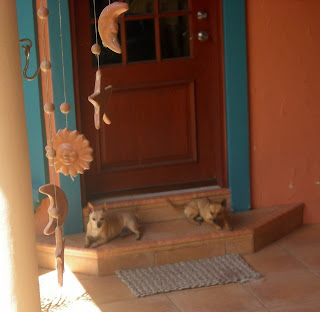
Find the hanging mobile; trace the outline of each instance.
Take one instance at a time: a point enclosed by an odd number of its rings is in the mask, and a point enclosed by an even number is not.
[[[60,33],[61,49],[62,70],[63,78],[64,101],[60,106],[60,110],[66,117],[66,127],[62,131],[61,129],[52,137],[52,148],[56,151],[53,163],[55,172],[64,174],[65,175],[70,175],[71,178],[76,177],[78,173],[83,174],[85,169],[86,170],[90,168],[89,164],[93,160],[92,153],[93,151],[88,141],[83,134],[80,134],[77,130],[71,131],[68,128],[68,120],[67,116],[71,109],[70,105],[67,103],[66,94],[66,85],[63,46],[63,41],[62,24],[60,0],[59,1]],[[51,147],[47,145],[46,149],[48,153]]]
[[[64,248],[63,225],[67,215],[68,207],[67,199],[63,191],[59,187],[55,185],[55,174],[52,168],[52,178],[53,184],[44,185],[39,188],[39,192],[48,195],[50,202],[48,209],[49,219],[48,225],[44,228],[44,235],[50,235],[55,233],[56,245],[55,256],[58,281],[59,286],[63,287],[64,257]],[[42,39],[44,58],[40,66],[41,71],[44,73],[45,79],[46,104],[44,106],[44,111],[48,114],[49,134],[48,145],[46,149],[46,155],[49,161],[49,165],[53,167],[54,160],[56,156],[56,151],[53,147],[52,132],[52,118],[54,118],[53,114],[56,106],[49,100],[48,77],[48,73],[51,69],[51,64],[49,60],[47,60],[46,49],[46,44],[44,32],[44,23],[48,18],[49,12],[47,8],[45,8],[41,2],[40,8],[38,9],[37,14],[41,21],[42,31]]]
[[[50,202],[48,210],[49,218],[49,222],[44,231],[45,236],[55,233],[56,243],[56,249],[55,254],[58,277],[58,285],[63,286],[64,258],[64,248],[63,225],[67,215],[68,205],[67,199],[64,193],[55,183],[55,172],[61,172],[66,175],[70,174],[72,179],[79,173],[83,173],[85,169],[89,169],[89,165],[93,158],[91,154],[93,150],[89,145],[89,141],[85,139],[84,135],[79,134],[77,130],[71,131],[68,128],[68,121],[67,116],[71,108],[66,99],[66,89],[64,65],[62,24],[61,18],[61,4],[59,0],[60,35],[61,41],[61,51],[63,75],[64,101],[60,106],[60,111],[66,115],[66,128],[53,135],[52,122],[54,118],[55,105],[50,100],[48,83],[48,74],[51,69],[51,62],[47,59],[45,33],[45,21],[47,21],[49,13],[48,9],[44,7],[41,1],[37,14],[41,22],[44,59],[41,63],[40,68],[44,75],[45,80],[46,103],[44,106],[44,111],[48,116],[49,136],[46,148],[46,156],[49,161],[49,166],[52,167],[52,184],[48,184],[40,187],[38,191],[49,196]]]
[[[104,8],[100,15],[98,22],[97,22],[95,0],[93,0],[94,15],[95,23],[95,30],[96,42],[91,46],[91,51],[97,58],[98,69],[96,73],[94,92],[87,99],[94,105],[94,123],[96,129],[100,129],[100,115],[102,110],[103,116],[103,121],[107,124],[111,124],[108,112],[108,106],[112,92],[112,86],[110,85],[104,88],[101,87],[102,79],[102,75],[100,69],[100,58],[101,48],[98,42],[98,30],[104,46],[117,53],[121,53],[121,48],[117,39],[118,29],[118,16],[127,11],[129,7],[126,3],[118,2],[113,2],[111,5],[109,0],[109,5]]]

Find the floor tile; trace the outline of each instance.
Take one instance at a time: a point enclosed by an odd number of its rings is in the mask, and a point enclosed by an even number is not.
[[[277,242],[277,244],[289,249],[293,246],[297,246],[307,244],[316,243],[320,243],[320,224],[310,224],[308,225],[303,225]]]
[[[275,274],[281,272],[302,272],[307,270],[307,268],[297,260],[287,251],[273,244],[255,253],[243,256],[246,261],[256,270],[260,273],[264,275],[269,274]]]
[[[127,287],[124,283],[122,283],[114,274],[109,276],[102,277],[98,277],[95,279],[85,279],[80,281],[83,287],[93,300],[96,304],[100,304],[118,301],[129,299],[135,297]]]
[[[320,271],[320,244],[305,244],[301,245],[291,245],[289,249],[288,249],[292,255],[294,257],[300,261],[307,267],[311,270],[314,271]],[[319,234],[320,236],[320,231]]]
[[[180,312],[175,306],[168,298],[166,295],[158,295],[142,298],[138,298],[124,301],[105,304],[99,306],[101,312],[147,312],[153,311],[158,312]]]
[[[213,312],[235,312],[233,311],[242,312],[246,311],[254,312],[263,310],[263,306],[239,284],[228,284],[230,285],[216,286],[200,289],[188,290],[166,294],[181,312]]]
[[[267,276],[260,280],[243,284],[244,287],[254,295],[268,308],[285,307],[288,303],[292,304],[310,302],[318,300],[320,291],[320,279],[310,272],[292,273],[287,272],[285,273],[278,273],[277,276]]]
[[[269,312],[319,312],[320,310],[320,301],[315,301],[317,302],[307,302],[302,304],[298,304],[292,305],[289,303],[284,307],[277,308],[269,310],[271,311]]]

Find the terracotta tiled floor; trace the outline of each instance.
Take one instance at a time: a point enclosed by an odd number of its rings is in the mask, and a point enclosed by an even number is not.
[[[216,286],[175,292],[142,298],[135,298],[124,284],[115,275],[100,277],[66,272],[65,285],[62,291],[55,287],[55,272],[40,270],[40,292],[46,296],[55,294],[58,295],[69,287],[76,298],[76,292],[87,292],[92,299],[66,310],[43,310],[47,311],[58,311],[119,312],[125,311],[136,312],[163,312],[203,312],[207,311],[222,312],[268,312],[311,312],[320,311],[320,224],[314,225],[305,225],[301,227],[282,239],[254,254],[244,256],[247,261],[258,271],[263,274],[263,279],[243,284],[232,284],[221,286]]]

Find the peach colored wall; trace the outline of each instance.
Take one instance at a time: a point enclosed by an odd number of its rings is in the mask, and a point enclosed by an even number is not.
[[[252,207],[256,208],[273,205],[296,202],[302,202],[306,203],[305,216],[305,223],[320,222],[320,20],[319,16],[320,8],[320,0],[247,0],[248,75],[249,79],[249,95],[251,174]]]

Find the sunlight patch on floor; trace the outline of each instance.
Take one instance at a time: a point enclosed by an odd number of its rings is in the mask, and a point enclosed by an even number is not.
[[[66,311],[70,312],[75,311],[79,312],[80,311],[101,312],[97,305],[95,304],[90,296],[83,287],[80,282],[67,266],[65,266],[65,271],[63,281],[63,287],[59,287],[57,280],[57,273],[55,270],[45,274],[39,276],[39,280],[41,301],[41,312],[55,312],[57,311],[62,312]]]

